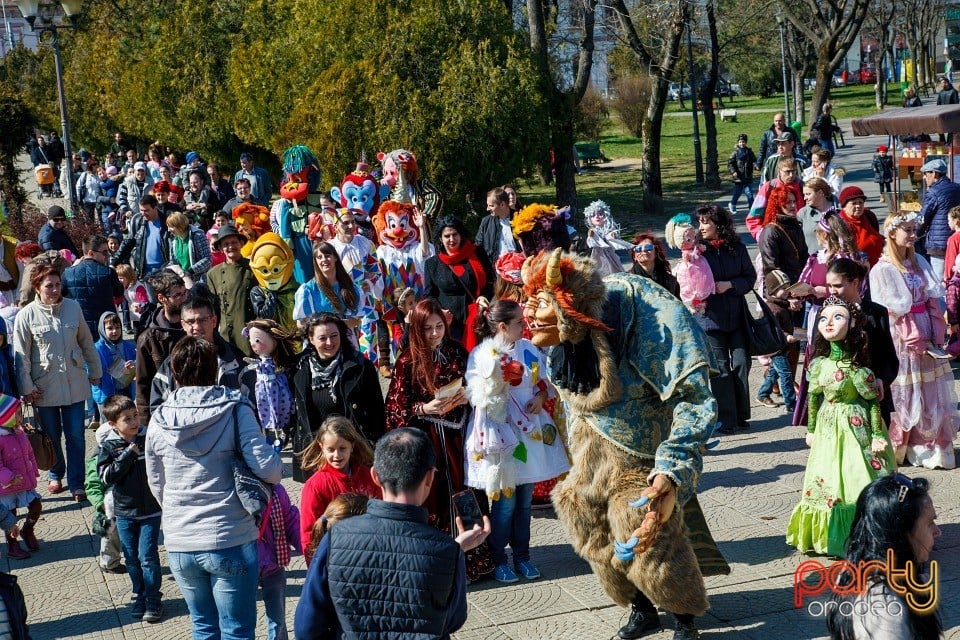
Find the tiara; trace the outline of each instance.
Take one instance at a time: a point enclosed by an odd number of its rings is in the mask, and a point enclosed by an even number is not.
[[[821,309],[825,308],[828,306],[842,306],[850,309],[853,305],[845,300],[837,296],[831,295],[824,300],[820,305]]]
[[[905,224],[918,222],[920,218],[919,214],[916,212],[910,211],[912,212],[902,212],[887,217],[885,224],[886,235],[889,236],[899,228]]]

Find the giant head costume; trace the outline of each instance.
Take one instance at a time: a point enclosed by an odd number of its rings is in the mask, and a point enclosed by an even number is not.
[[[566,217],[569,211],[568,207],[561,208],[551,205],[533,203],[526,206],[515,215],[511,223],[513,234],[519,239],[524,255],[532,256],[543,250],[551,250],[557,248],[569,250],[570,240]]]
[[[384,245],[389,245],[399,250],[404,251],[411,247],[419,245],[420,232],[413,220],[414,206],[409,203],[405,204],[389,200],[381,204],[373,221],[377,243]]]
[[[332,198],[343,208],[349,209],[355,212],[362,212],[363,216],[368,216],[375,212],[382,199],[389,195],[389,186],[378,183],[375,176],[369,172],[368,165],[364,162],[359,162],[354,171],[346,175],[339,186],[332,187],[330,193]]]
[[[415,155],[411,152],[404,149],[397,149],[392,151],[377,153],[377,159],[381,164],[383,172],[381,183],[389,189],[389,196],[391,200],[402,203],[415,203],[414,186],[419,176],[419,169]]]
[[[319,187],[321,174],[318,160],[311,150],[303,145],[294,145],[285,150],[283,154],[285,180],[281,188],[281,198],[302,204],[306,200],[309,193],[316,192]]]
[[[293,272],[294,257],[290,248],[276,233],[268,232],[261,235],[254,244],[250,258],[250,266],[260,286],[267,290],[278,291],[289,282]]]

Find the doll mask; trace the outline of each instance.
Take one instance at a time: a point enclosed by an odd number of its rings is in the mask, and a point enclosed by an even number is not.
[[[817,321],[817,328],[820,334],[829,342],[837,342],[842,341],[846,338],[851,322],[849,308],[839,305],[829,305],[824,307],[821,311]]]
[[[697,229],[691,226],[686,228],[683,232],[680,248],[683,250],[691,250],[696,246],[697,240]]]
[[[257,357],[262,358],[272,356],[277,347],[277,340],[268,332],[252,326],[248,333],[248,339],[252,350]]]

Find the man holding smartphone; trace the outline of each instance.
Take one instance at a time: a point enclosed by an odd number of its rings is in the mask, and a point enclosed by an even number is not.
[[[465,552],[480,545],[490,533],[490,520],[483,516],[483,525],[464,532],[463,521],[457,516],[458,537],[453,539],[427,524],[427,513],[421,506],[429,494],[436,472],[436,460],[431,442],[421,430],[402,428],[387,432],[376,445],[372,475],[374,482],[383,490],[383,500],[370,499],[366,514],[342,520],[334,525],[320,543],[310,567],[295,615],[294,632],[298,640],[369,636],[384,637],[401,633],[416,633],[427,637],[446,638],[463,626],[467,616]]]

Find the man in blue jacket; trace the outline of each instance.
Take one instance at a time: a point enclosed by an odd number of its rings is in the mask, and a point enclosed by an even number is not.
[[[322,540],[311,563],[295,615],[294,628],[296,640],[372,637],[401,637],[447,638],[464,624],[467,617],[465,551],[478,546],[490,532],[490,521],[484,516],[484,529],[477,526],[453,539],[427,524],[427,513],[421,506],[429,494],[435,477],[436,458],[430,441],[424,432],[409,427],[387,432],[377,443],[372,473],[373,481],[383,489],[383,500],[370,499],[366,514],[338,521]],[[462,521],[457,517],[458,530],[463,530]]]
[[[123,298],[124,290],[115,271],[107,265],[108,254],[107,247],[107,237],[94,233],[83,240],[84,257],[74,265],[65,270],[62,277],[64,296],[72,298],[80,304],[84,318],[90,328],[92,337],[99,335],[99,319],[104,312],[116,310],[115,298]]]
[[[920,168],[926,189],[923,199],[921,214],[925,235],[925,249],[935,274],[942,278],[944,274],[944,259],[947,243],[952,232],[948,224],[948,212],[954,207],[960,205],[960,184],[952,182],[946,177],[947,171],[947,164],[939,158],[927,162]]]

